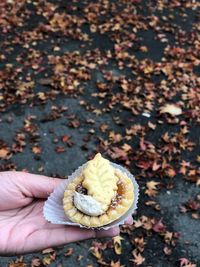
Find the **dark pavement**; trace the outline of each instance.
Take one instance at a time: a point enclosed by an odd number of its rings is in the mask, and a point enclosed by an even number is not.
[[[10,156],[1,159],[0,170],[24,170],[49,176],[65,178],[99,150],[108,158],[127,167],[135,175],[141,191],[137,213],[134,217],[135,222],[131,228],[122,228],[122,254],[117,256],[111,243],[103,252],[101,261],[91,254],[92,240],[71,244],[55,249],[56,257],[49,262],[49,266],[121,266],[113,264],[119,260],[122,266],[137,266],[137,259],[132,252],[135,250],[146,259],[140,266],[150,267],[200,266],[200,210],[199,206],[200,148],[199,130],[200,114],[199,106],[200,96],[200,39],[200,8],[198,1],[80,1],[47,1],[20,1],[16,4],[12,1],[3,1],[0,5],[1,14],[0,25],[0,111],[0,146],[8,148]],[[17,263],[17,257],[0,257],[0,266],[20,267],[27,266],[46,266],[45,256],[53,252],[45,254],[39,253],[27,255]],[[168,103],[181,107],[181,115],[176,115],[162,110]],[[151,180],[159,183],[156,189],[147,187]],[[186,258],[192,265],[181,265],[180,258]],[[32,265],[35,257],[41,258],[40,265]],[[74,249],[71,256],[64,255],[69,247]],[[156,222],[160,219],[163,225],[158,230]],[[138,244],[138,238],[143,238],[144,246]],[[171,239],[167,241],[166,232],[171,233]],[[189,200],[198,204],[196,210]],[[62,136],[66,136],[71,141],[65,142]],[[40,148],[41,152],[35,152],[34,147]],[[109,243],[110,239],[97,241]],[[189,163],[183,171],[184,162]],[[20,140],[26,140],[23,147]]]

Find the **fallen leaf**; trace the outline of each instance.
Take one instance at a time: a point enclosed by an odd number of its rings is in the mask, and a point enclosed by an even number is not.
[[[152,170],[155,171],[157,171],[161,166],[161,164],[159,164],[155,161],[154,161],[152,166]]]
[[[39,267],[41,264],[41,260],[38,258],[33,258],[31,261],[31,267]]]
[[[164,240],[166,244],[170,244],[172,240],[173,236],[173,232],[166,231],[164,234]]]
[[[101,124],[99,128],[100,128],[101,132],[105,133],[108,129],[109,128],[108,124]]]
[[[134,220],[133,223],[133,225],[136,227],[134,228],[139,228],[143,225],[142,221],[138,220]]]
[[[181,258],[179,259],[180,263],[180,267],[181,267],[189,263],[189,260],[185,258]]]
[[[61,153],[65,152],[65,147],[59,146],[55,148],[55,150],[57,153]]]
[[[141,253],[138,252],[136,248],[135,250],[132,251],[132,255],[134,256],[134,259],[129,260],[133,262],[138,266],[141,265],[145,260],[144,256],[143,258],[141,254]]]
[[[120,260],[116,262],[112,261],[111,260],[110,267],[123,267],[125,266],[120,264]]]
[[[68,248],[64,255],[67,256],[71,256],[73,252],[74,249],[72,248]]]
[[[150,163],[148,161],[140,160],[137,164],[136,162],[136,166],[142,169],[146,170],[150,168]]]
[[[71,137],[72,136],[65,135],[60,137],[62,138],[61,139],[63,143],[67,143]]]
[[[117,255],[119,255],[123,252],[122,251],[121,241],[124,240],[121,236],[115,236],[117,237],[113,237],[114,246],[114,250]]]
[[[166,256],[167,255],[171,255],[172,251],[171,248],[170,248],[166,246],[165,246],[163,250]]]
[[[146,242],[144,241],[144,237],[136,237],[132,240],[134,245],[136,246],[139,251],[139,252],[143,252],[144,250],[144,249]]]
[[[95,258],[99,260],[102,259],[102,252],[99,248],[99,247],[94,245],[94,246],[91,247],[90,250],[92,254]]]
[[[9,151],[8,147],[3,147],[5,148],[0,148],[0,159],[2,159],[6,158],[9,154],[10,151]]]
[[[74,128],[78,128],[80,125],[80,121],[78,120],[71,120],[68,124],[68,126]]]
[[[161,233],[165,231],[166,230],[166,226],[162,223],[162,219],[161,219],[157,221],[156,221],[153,226],[152,228],[153,230],[154,231],[158,233]]]
[[[122,147],[122,149],[126,152],[128,152],[132,150],[132,147],[129,145],[125,143]]]
[[[126,153],[123,149],[113,146],[112,148],[108,150],[108,154],[110,155],[112,159],[118,159],[124,161],[128,159],[127,155],[127,151]]]
[[[149,128],[153,130],[157,129],[156,128],[156,124],[154,124],[149,121],[148,124]]]
[[[197,267],[197,265],[190,262],[188,259],[184,258],[181,258],[179,259],[180,263],[180,267]]]
[[[171,178],[175,177],[176,173],[176,172],[172,167],[168,167],[165,171],[166,175],[170,177]]]
[[[52,248],[46,248],[48,249],[44,249],[42,252],[42,254],[54,253],[52,252],[56,251]]]
[[[79,254],[77,257],[77,261],[81,261],[84,256]]]
[[[200,215],[197,213],[192,213],[192,215],[191,215],[193,219],[197,220],[200,219]]]
[[[53,261],[50,255],[45,256],[42,260],[42,263],[45,265],[50,265],[52,262]]]
[[[177,116],[182,114],[182,109],[174,104],[166,104],[165,106],[160,109],[160,113],[162,114],[163,113],[168,113],[174,116]]]
[[[157,195],[158,191],[157,193],[157,185],[161,184],[159,183],[161,182],[150,181],[146,183],[147,189],[145,190],[145,194],[146,194],[151,197]]]
[[[32,148],[32,152],[35,154],[40,154],[41,152],[41,147],[35,146],[33,147]]]

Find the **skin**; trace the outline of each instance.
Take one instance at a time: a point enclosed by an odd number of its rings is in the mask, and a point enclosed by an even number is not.
[[[47,248],[66,244],[72,242],[93,238],[108,237],[119,235],[119,227],[115,227],[108,230],[93,230],[81,229],[77,227],[63,226],[49,223],[44,218],[42,212],[44,203],[49,195],[62,180],[61,179],[53,178],[21,172],[1,172],[0,175],[0,255],[12,255],[23,254],[38,251]],[[132,218],[128,218],[125,224],[132,224]]]

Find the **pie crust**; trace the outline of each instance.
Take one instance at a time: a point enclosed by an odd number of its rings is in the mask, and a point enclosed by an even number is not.
[[[132,204],[134,199],[134,193],[133,184],[130,178],[124,173],[118,169],[111,166],[110,162],[102,157],[99,152],[94,158],[95,159],[89,161],[86,166],[81,175],[77,177],[70,183],[68,185],[64,193],[63,206],[66,216],[72,221],[88,227],[100,227],[108,224],[118,219],[128,211]],[[80,211],[74,204],[74,195],[75,191],[84,194],[92,196],[96,200],[101,203],[102,207],[102,214],[98,216],[90,216]]]

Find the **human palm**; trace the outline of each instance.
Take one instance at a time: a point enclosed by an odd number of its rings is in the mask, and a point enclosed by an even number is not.
[[[104,230],[98,231],[82,229],[75,227],[51,224],[44,219],[43,214],[43,208],[44,202],[49,195],[62,180],[60,179],[56,179],[43,176],[19,172],[2,172],[0,175],[0,254],[21,254],[41,250],[48,247],[63,245],[67,243],[95,237],[112,236],[116,235],[120,232],[118,226],[107,231]],[[130,217],[126,223],[131,223]]]

